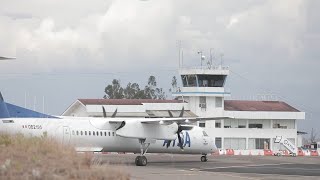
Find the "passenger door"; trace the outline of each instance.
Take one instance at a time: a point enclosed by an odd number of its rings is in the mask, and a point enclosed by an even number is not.
[[[63,144],[68,145],[70,143],[70,139],[71,135],[70,128],[68,126],[64,126],[63,129]]]

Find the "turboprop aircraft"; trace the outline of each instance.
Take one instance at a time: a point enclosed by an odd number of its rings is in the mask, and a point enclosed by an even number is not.
[[[75,146],[76,151],[111,152],[128,152],[141,153],[136,158],[134,163],[138,166],[146,166],[147,162],[146,153],[164,153],[187,154],[201,154],[201,162],[207,162],[207,154],[217,150],[214,142],[203,129],[197,126],[191,125],[192,123],[203,120],[210,120],[227,118],[228,117],[200,118],[183,118],[183,109],[179,117],[173,117],[169,110],[170,118],[115,118],[116,110],[112,118],[71,117],[34,118],[16,117],[11,117],[3,98],[0,92],[0,132],[11,134],[22,134],[26,136],[44,136],[51,137],[64,144]],[[103,106],[103,116],[106,117],[106,113]]]

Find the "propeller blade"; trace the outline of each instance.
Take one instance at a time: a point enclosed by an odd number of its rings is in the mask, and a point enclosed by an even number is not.
[[[169,109],[168,111],[169,115],[172,119],[173,115],[172,113]]]
[[[115,118],[117,113],[117,108],[113,114],[112,114],[111,118]]]
[[[103,113],[103,117],[106,118],[107,118],[106,111],[103,105],[102,107]]]
[[[179,145],[180,149],[184,150],[183,149],[183,146],[181,136],[180,137],[180,132],[179,131],[177,132]]]
[[[183,107],[179,116],[179,117],[183,117],[184,111],[184,105]]]
[[[166,146],[168,148],[170,146],[171,142],[171,140],[168,140],[168,142]]]

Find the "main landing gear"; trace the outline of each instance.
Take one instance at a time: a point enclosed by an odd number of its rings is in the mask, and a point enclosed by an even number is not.
[[[201,162],[207,162],[208,160],[206,155],[202,155],[204,156],[201,156]]]
[[[139,139],[140,147],[140,156],[137,156],[135,160],[136,167],[137,166],[146,166],[147,164],[147,158],[145,157],[145,153],[146,153],[149,147],[150,143],[145,143],[145,140],[143,139]]]

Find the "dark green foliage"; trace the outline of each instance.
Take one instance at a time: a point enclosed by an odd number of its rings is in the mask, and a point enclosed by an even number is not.
[[[140,89],[140,87],[138,83],[133,83],[129,82],[125,88],[121,87],[120,80],[113,79],[112,84],[111,84],[106,87],[105,90],[106,95],[104,95],[105,100],[106,99],[124,99],[122,98],[129,99],[166,99],[166,97],[165,93],[162,88],[158,88],[155,76],[150,76],[148,79],[148,83],[145,87],[144,89]]]

